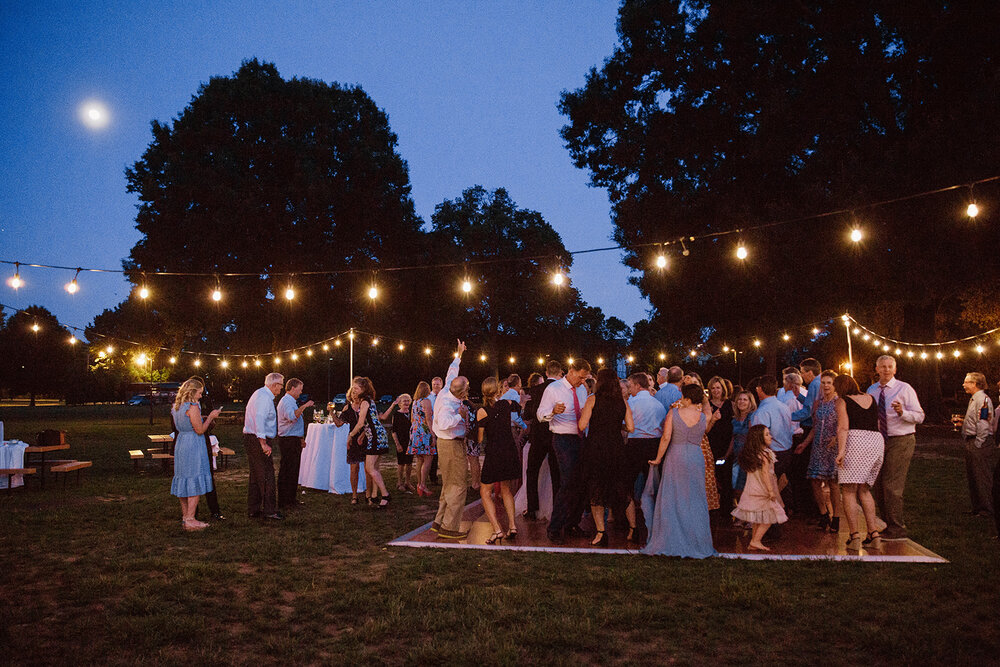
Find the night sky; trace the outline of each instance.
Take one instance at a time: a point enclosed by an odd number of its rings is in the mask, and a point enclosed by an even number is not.
[[[0,119],[0,260],[118,269],[139,236],[134,227],[136,197],[126,192],[124,169],[138,159],[150,141],[150,120],[172,121],[211,75],[231,75],[245,58],[274,62],[283,78],[304,77],[360,85],[388,115],[402,157],[408,161],[416,211],[428,224],[435,205],[477,183],[489,189],[505,187],[520,207],[536,210],[558,231],[569,251],[608,245],[612,228],[606,192],[588,186],[588,173],[574,168],[557,132],[566,121],[555,108],[561,91],[580,87],[589,68],[600,65],[615,47],[617,2],[349,2],[110,2],[0,3],[0,79],[3,92]],[[43,305],[66,324],[84,327],[103,309],[114,307],[127,296],[129,285],[120,274],[83,274],[75,297],[62,289],[74,272],[26,268],[20,272],[27,285],[16,292],[5,283],[14,269],[0,264],[2,303],[11,306]],[[627,282],[628,272],[616,251],[577,256],[570,276],[586,301],[631,324],[644,317],[649,304]],[[88,127],[80,107],[92,99],[102,103],[109,114],[104,128]]]

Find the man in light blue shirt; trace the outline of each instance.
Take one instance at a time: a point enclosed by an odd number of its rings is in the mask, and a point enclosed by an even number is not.
[[[500,397],[504,400],[509,400],[516,404],[521,405],[521,392],[522,384],[520,376],[515,373],[509,376],[507,381],[509,389]],[[512,425],[517,427],[517,431],[515,434],[515,441],[519,443],[523,440],[522,435],[527,426],[523,420],[519,413],[512,412],[510,417]]]
[[[792,421],[791,412],[787,406],[776,398],[777,388],[777,380],[771,376],[763,376],[756,390],[760,404],[751,417],[751,426],[758,425],[767,426],[770,431],[772,438],[771,448],[776,455],[775,474],[779,479],[787,470],[792,456]]]
[[[627,479],[632,482],[633,500],[638,501],[645,484],[649,467],[648,461],[656,458],[658,448],[667,411],[657,398],[650,394],[648,376],[643,373],[635,373],[627,379],[628,388],[630,395],[628,402],[632,415],[634,426],[633,432],[629,434],[626,448],[625,461]]]
[[[666,383],[661,383],[661,387],[656,393],[655,397],[663,406],[668,411],[672,405],[681,399],[681,383],[684,374],[682,369],[676,365],[667,370],[666,377]]]

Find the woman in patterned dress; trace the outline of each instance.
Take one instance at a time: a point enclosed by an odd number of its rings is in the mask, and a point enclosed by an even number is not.
[[[821,373],[820,379],[821,394],[813,407],[812,419],[813,428],[805,439],[796,449],[796,454],[800,454],[812,443],[812,447],[806,477],[811,480],[815,500],[823,515],[821,519],[820,529],[835,533],[839,532],[840,500],[840,489],[838,484],[836,459],[838,450],[836,401],[838,397],[834,385],[834,380],[838,374],[830,369]]]
[[[433,414],[433,407],[429,398],[430,394],[430,387],[426,381],[420,381],[415,389],[411,413],[411,420],[410,439],[407,453],[413,455],[417,474],[417,494],[424,497],[433,497],[432,493],[428,488],[426,483],[431,460],[437,453],[432,436],[431,429]]]
[[[874,500],[871,491],[882,465],[884,454],[884,439],[878,428],[878,413],[874,397],[861,391],[853,377],[839,374],[834,380],[834,387],[839,397],[836,402],[838,447],[836,462],[838,467],[838,477],[843,497],[843,511],[848,523],[850,534],[847,549],[857,551],[863,546],[870,546],[877,549],[881,546],[880,532],[873,529],[877,524]],[[869,533],[863,542],[857,527],[858,505],[859,499]]]
[[[367,479],[372,479],[371,492],[368,503],[378,508],[384,508],[390,503],[390,495],[386,487],[378,465],[381,454],[389,452],[388,435],[380,420],[375,403],[375,389],[370,379],[366,377],[355,377],[352,387],[354,397],[361,402],[358,410],[359,421],[349,434],[349,439],[364,433],[365,451],[365,470]],[[375,505],[376,491],[380,492],[382,497]]]

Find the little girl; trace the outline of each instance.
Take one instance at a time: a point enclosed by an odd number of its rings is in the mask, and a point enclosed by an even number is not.
[[[749,548],[754,550],[769,551],[770,549],[762,544],[761,540],[771,524],[787,522],[787,517],[778,490],[774,469],[776,458],[770,447],[772,439],[769,429],[763,425],[755,425],[750,428],[743,448],[739,455],[739,465],[747,474],[746,484],[737,507],[731,514],[738,519],[753,524],[752,534]]]

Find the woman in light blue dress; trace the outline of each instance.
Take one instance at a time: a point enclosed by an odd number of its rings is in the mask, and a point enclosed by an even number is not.
[[[682,387],[681,407],[671,409],[665,419],[663,433],[656,459],[650,461],[651,469],[643,494],[642,503],[649,536],[642,554],[705,558],[716,554],[713,544],[706,491],[705,462],[700,443],[706,428],[706,420],[702,407],[703,391],[700,386],[692,384]],[[662,470],[658,473],[657,468],[662,461]]]
[[[174,475],[171,487],[171,494],[179,498],[182,511],[182,524],[186,530],[202,530],[210,524],[195,520],[195,513],[200,496],[213,489],[209,458],[205,444],[204,435],[211,423],[221,413],[221,408],[212,411],[203,422],[199,402],[204,390],[203,383],[190,378],[181,385],[172,408],[172,416],[178,432],[174,448]]]

